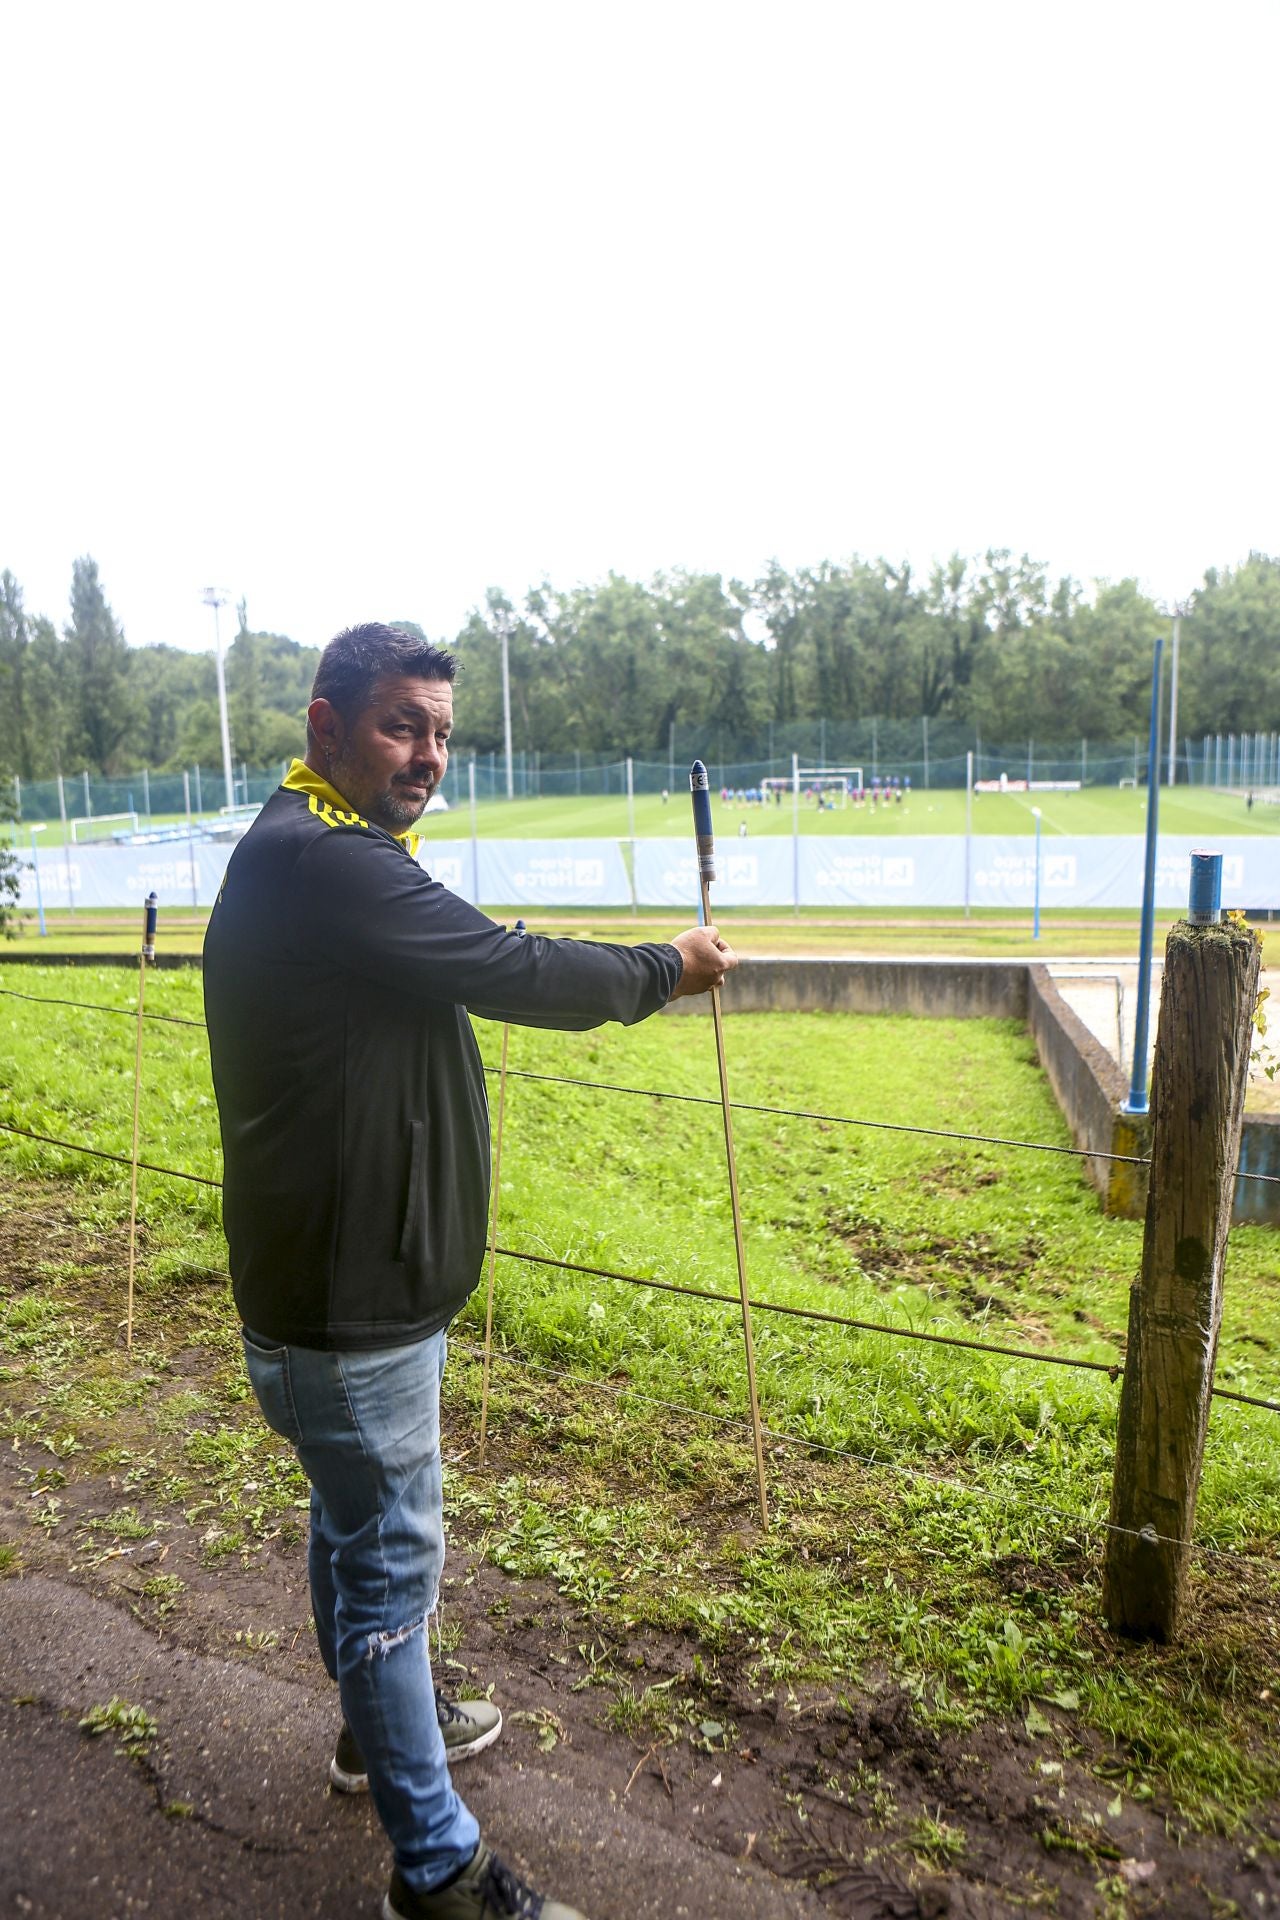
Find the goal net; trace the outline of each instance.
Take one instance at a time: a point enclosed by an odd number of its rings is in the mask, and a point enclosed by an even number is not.
[[[91,844],[95,842],[108,842],[137,835],[138,827],[138,816],[136,811],[96,816],[73,818],[69,823],[71,844]]]
[[[834,804],[841,807],[848,805],[852,796],[863,789],[863,769],[859,767],[826,767],[798,768],[799,785],[802,794],[822,794],[825,804]],[[770,792],[777,790],[792,791],[793,777],[788,775],[767,777],[761,782],[762,788]]]

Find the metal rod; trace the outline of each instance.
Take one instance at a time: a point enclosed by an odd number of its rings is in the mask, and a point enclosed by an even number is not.
[[[792,795],[793,827],[792,831],[793,853],[793,906],[795,915],[799,917],[800,909],[799,798],[800,794],[799,773],[799,755],[792,753]]]
[[[126,1350],[132,1352],[134,1284],[136,1257],[137,1191],[139,1155],[139,1129],[143,1047],[145,978],[148,960],[154,958],[157,911],[157,896],[153,891],[145,902],[143,940],[139,957],[139,975],[136,1023],[135,1064],[133,1096],[128,1270],[127,1282]]]
[[[965,858],[964,867],[964,913],[966,920],[970,918],[971,910],[971,850],[972,828],[972,800],[974,776],[974,753],[971,749],[966,756]]]
[[[508,632],[504,619],[501,629],[501,675],[506,783],[506,795],[508,800],[514,799],[514,779],[513,775]]]
[[[468,766],[468,785],[470,816],[473,878],[473,905],[480,906],[479,858],[477,820],[476,772],[476,761],[473,753]]]
[[[630,881],[632,898],[631,903],[633,916],[638,913],[638,893],[636,883],[636,848],[633,759],[629,755],[625,761],[631,867]]]
[[[479,1436],[479,1458],[482,1464],[485,1458],[492,1349],[492,1336],[501,1163],[504,1123],[508,1049],[510,1029],[509,1023],[504,1023],[503,1030],[495,1144],[493,1187],[491,1199],[489,1257],[484,1346],[481,1418]]]

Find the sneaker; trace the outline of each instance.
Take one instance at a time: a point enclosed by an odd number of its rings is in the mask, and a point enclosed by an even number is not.
[[[452,1763],[475,1755],[487,1749],[497,1741],[502,1731],[503,1717],[499,1708],[486,1698],[454,1702],[450,1700],[437,1688],[435,1694],[437,1715],[448,1759]]]
[[[454,1880],[424,1893],[407,1886],[395,1871],[382,1906],[383,1920],[586,1920],[580,1911],[536,1893],[482,1842],[470,1862]]]
[[[450,1764],[482,1752],[496,1742],[502,1730],[503,1718],[500,1709],[487,1700],[451,1701],[437,1688],[435,1694],[437,1717]],[[362,1793],[368,1790],[368,1776],[362,1754],[350,1729],[344,1721],[339,1734],[330,1768],[330,1781],[337,1790],[347,1793]]]

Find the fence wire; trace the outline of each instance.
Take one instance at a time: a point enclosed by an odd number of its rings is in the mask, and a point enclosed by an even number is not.
[[[657,1409],[732,1430],[751,1440],[751,1423],[739,1417],[646,1393],[640,1388],[566,1370],[495,1345],[489,1358],[575,1386],[581,1386]],[[1014,1501],[1020,1498],[1019,1489],[1002,1489],[938,1474],[893,1459],[833,1445],[762,1425],[762,1436],[775,1444],[775,1451],[793,1448],[895,1474],[968,1497]],[[1280,1567],[1280,1559],[1158,1534],[1155,1539],[1204,1556],[1236,1560],[1260,1568]],[[1039,1517],[1062,1520],[1084,1533],[1112,1533],[1142,1538],[1139,1530],[1097,1520],[1063,1509],[1038,1505],[1034,1509]],[[484,1347],[452,1336],[449,1349],[483,1363]],[[228,1271],[184,1262],[184,1271],[224,1282],[231,1280]],[[65,1223],[29,1212],[26,1216],[60,1230]],[[506,1257],[524,1257],[499,1248]],[[1228,1394],[1223,1397],[1239,1399],[1248,1397]]]
[[[787,1118],[973,1144],[1045,1153],[1064,1157],[1150,1167],[1149,1158],[1063,1145],[897,1123],[809,1110],[788,1109],[765,1104],[730,1101],[732,1111]],[[669,1090],[636,1088],[619,1084],[508,1068],[507,1077],[648,1099],[722,1108],[717,1097],[679,1093]],[[136,1009],[27,994],[0,986],[0,995],[28,1002],[69,1007],[136,1019]],[[181,1016],[144,1012],[143,1017],[207,1031],[206,1022]],[[1232,1178],[1280,1185],[1280,1176],[1264,1174],[1237,1167]],[[498,1075],[499,1067],[485,1065],[485,1074]]]
[[[793,1447],[852,1462],[976,1498],[1013,1502],[1022,1498],[1021,1489],[993,1487],[927,1471],[904,1462],[829,1445],[763,1425],[762,1436],[782,1447]],[[644,1404],[734,1429],[750,1441],[752,1430],[750,1423],[738,1417],[663,1399],[629,1386],[557,1368],[495,1346],[491,1357],[513,1366],[554,1377],[576,1387],[586,1386],[619,1398],[634,1398]],[[1109,1533],[1157,1541],[1208,1556],[1236,1559],[1254,1567],[1280,1567],[1280,1559],[1122,1526],[1110,1521],[1093,1521],[1075,1512],[1037,1504],[1033,1510],[1041,1518],[1063,1520],[1083,1533]],[[474,1344],[450,1339],[450,1349],[483,1361],[484,1349]]]
[[[752,1299],[747,1301],[750,1310],[876,1334],[892,1339],[907,1339],[1045,1365],[1054,1365],[1108,1374],[1113,1384],[1123,1374],[1123,1363],[1106,1363],[1083,1358],[981,1342],[962,1337],[866,1321],[810,1308]],[[647,1276],[637,1276],[522,1250],[496,1247],[498,1256],[619,1283],[678,1295],[740,1310],[741,1298]],[[126,1166],[133,1165],[131,1157],[65,1140],[6,1122],[0,1122],[1,1132]],[[138,1160],[139,1170],[220,1190],[222,1181]],[[1280,1413],[1280,1403],[1213,1386],[1211,1395]]]

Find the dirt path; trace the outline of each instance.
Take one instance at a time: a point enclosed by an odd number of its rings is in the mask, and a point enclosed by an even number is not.
[[[9,1814],[18,1816],[0,1870],[0,1910],[62,1920],[172,1912],[327,1920],[376,1912],[387,1874],[387,1848],[367,1800],[330,1793],[325,1776],[334,1729],[333,1697],[294,1678],[274,1677],[256,1665],[189,1651],[148,1632],[118,1606],[40,1576],[0,1585],[0,1741]],[[552,1886],[594,1915],[659,1920],[680,1912],[741,1915],[753,1920],[820,1914],[816,1897],[659,1822],[625,1801],[589,1756],[566,1744],[544,1759],[517,1725],[505,1746],[459,1770],[459,1784],[486,1830],[543,1886]],[[117,1697],[147,1704],[159,1730],[138,1761],[117,1750],[114,1738],[89,1739],[76,1724],[88,1705]]]
[[[1041,1909],[1067,1920],[1089,1916],[1237,1916],[1280,1912],[1280,1862],[1255,1847],[1170,1832],[1161,1810],[1126,1802],[1123,1818],[1108,1818],[1108,1790],[1080,1764],[1044,1766],[1021,1726],[993,1724],[948,1741],[921,1727],[898,1689],[849,1700],[835,1692],[750,1698],[727,1676],[706,1687],[692,1645],[646,1639],[610,1647],[542,1585],[511,1580],[466,1552],[454,1556],[447,1616],[467,1658],[445,1657],[441,1671],[454,1691],[492,1680],[509,1722],[499,1746],[459,1771],[458,1784],[491,1839],[535,1881],[578,1903],[593,1920],[801,1920],[1001,1920]],[[388,1869],[387,1850],[367,1800],[332,1795],[325,1782],[337,1706],[308,1641],[300,1546],[207,1589],[181,1640],[139,1623],[124,1601],[74,1577],[35,1572],[0,1582],[0,1756],[13,1834],[0,1857],[0,1911],[52,1920],[114,1920],[126,1914],[192,1913],[329,1920],[375,1913]],[[609,1693],[591,1682],[605,1663],[614,1674],[632,1665],[649,1685],[701,1691],[708,1728],[733,1726],[733,1741],[668,1742],[655,1730],[632,1738],[609,1727]],[[115,1699],[144,1707],[157,1726],[137,1757],[79,1730],[82,1717]],[[891,1840],[890,1825],[923,1834],[928,1825],[957,1837],[954,1869],[941,1874]],[[268,1651],[222,1652],[248,1618],[281,1637]]]

